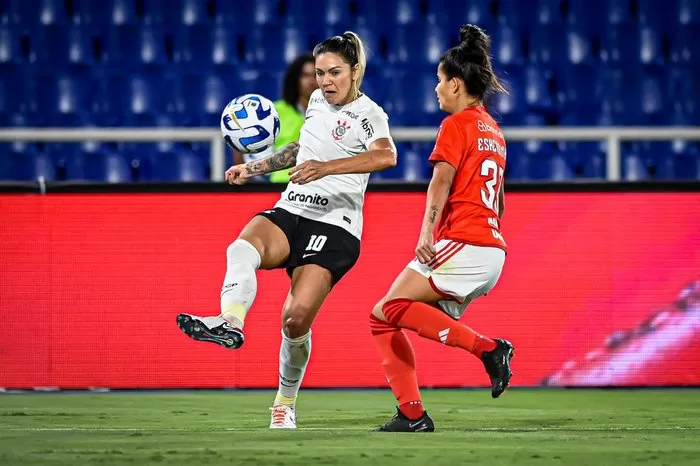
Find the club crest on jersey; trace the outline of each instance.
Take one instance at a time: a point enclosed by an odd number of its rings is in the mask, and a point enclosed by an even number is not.
[[[337,126],[333,129],[332,134],[333,138],[337,141],[341,141],[345,137],[347,133],[352,127],[348,126],[346,121],[342,121],[338,120],[337,122]]]

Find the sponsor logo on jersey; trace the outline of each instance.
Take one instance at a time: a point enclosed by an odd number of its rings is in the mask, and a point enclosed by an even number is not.
[[[301,203],[320,206],[327,206],[329,202],[328,198],[321,196],[317,194],[311,194],[295,193],[294,191],[290,191],[287,196],[287,200],[291,202]]]
[[[372,125],[368,120],[367,118],[364,118],[361,123],[361,125],[368,139],[372,137],[374,133],[374,130]]]
[[[358,119],[358,115],[355,113],[347,110],[343,110],[341,113],[348,115],[350,118],[354,119]]]
[[[331,134],[336,141],[340,141],[345,138],[347,133],[352,127],[348,126],[346,121],[342,121],[338,120],[337,125],[333,130]]]
[[[324,103],[325,101],[326,100],[322,97],[314,97],[310,99],[310,104],[320,103]]]
[[[477,127],[480,132],[491,132],[497,135],[498,137],[503,138],[503,134],[488,124],[478,119],[477,123]]]

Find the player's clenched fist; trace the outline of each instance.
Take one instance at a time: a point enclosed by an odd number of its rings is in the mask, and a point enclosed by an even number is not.
[[[239,164],[230,167],[225,173],[225,180],[231,185],[242,185],[248,182],[251,176],[246,169],[246,164]]]

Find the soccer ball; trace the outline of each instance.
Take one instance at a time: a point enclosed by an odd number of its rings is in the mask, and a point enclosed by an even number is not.
[[[224,109],[221,116],[221,129],[224,141],[233,149],[242,153],[259,153],[271,146],[275,141],[280,129],[280,121],[278,113],[274,105],[269,99],[257,94],[246,94],[232,100]]]

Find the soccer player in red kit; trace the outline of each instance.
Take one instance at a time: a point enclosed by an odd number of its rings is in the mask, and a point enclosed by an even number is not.
[[[492,397],[497,398],[507,388],[511,377],[510,360],[513,355],[513,345],[505,340],[491,340],[458,321],[471,301],[489,292],[499,279],[505,259],[506,244],[500,232],[500,222],[504,212],[503,181],[506,159],[506,145],[501,131],[483,105],[483,98],[491,92],[505,91],[492,70],[489,38],[478,26],[466,25],[460,29],[461,43],[444,54],[439,62],[436,92],[442,110],[450,113],[439,129],[435,147],[429,159],[435,167],[428,190],[426,208],[415,258],[398,276],[385,297],[376,304],[370,317],[370,327],[382,357],[382,365],[398,404],[397,415],[376,430],[394,432],[427,432],[435,430],[433,421],[423,408],[416,375],[414,352],[404,329],[415,331],[419,336],[463,349],[481,359],[490,378]]]

